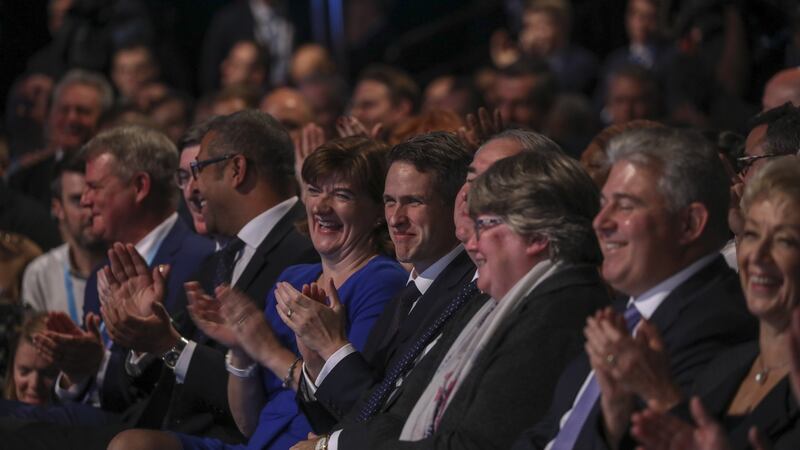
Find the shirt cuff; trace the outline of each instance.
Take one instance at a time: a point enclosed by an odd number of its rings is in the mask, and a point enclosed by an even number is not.
[[[329,373],[347,356],[357,351],[355,347],[350,343],[348,343],[336,351],[324,364],[314,384],[315,386],[320,386]]]
[[[197,345],[196,342],[189,340],[187,344],[182,351],[176,363],[174,371],[175,375],[176,383],[183,384],[187,375],[192,357]]]
[[[328,450],[338,450],[338,439],[342,431],[343,430],[337,430],[330,434],[328,441]]]
[[[307,401],[316,401],[315,393],[317,389],[317,387],[312,380],[306,369],[305,363],[303,363],[301,372],[304,380],[306,389],[303,390],[305,399]]]
[[[83,394],[89,382],[88,378],[78,383],[74,383],[68,388],[62,388],[60,383],[64,375],[61,371],[57,377],[55,383],[55,393],[58,398],[65,401],[78,401],[80,396]]]

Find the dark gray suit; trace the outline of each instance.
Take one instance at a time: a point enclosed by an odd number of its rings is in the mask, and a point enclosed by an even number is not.
[[[532,417],[541,417],[545,412],[559,374],[568,361],[580,352],[584,340],[582,331],[586,318],[597,309],[609,305],[608,291],[600,278],[596,267],[589,265],[567,265],[545,280],[524,299],[517,310],[500,326],[479,354],[472,369],[452,399],[442,418],[437,432],[430,438],[415,442],[401,442],[397,440],[408,415],[427,386],[443,358],[466,324],[483,304],[476,302],[455,321],[447,326],[435,348],[412,371],[403,385],[403,392],[388,405],[387,410],[366,424],[345,423],[339,442],[341,450],[357,448],[422,449],[507,449]]]
[[[693,276],[673,290],[650,317],[650,321],[660,332],[670,359],[670,370],[676,383],[686,391],[705,365],[722,350],[753,338],[756,334],[756,322],[746,309],[737,274],[727,266],[723,258],[719,256]],[[550,409],[545,418],[538,422],[534,418],[529,422],[537,425],[525,432],[514,446],[514,450],[543,449],[557,434],[561,417],[571,408],[580,389],[591,369],[588,359],[583,352],[564,372],[558,382]],[[574,449],[606,449],[606,444],[601,432],[599,402],[596,403],[579,434]]]

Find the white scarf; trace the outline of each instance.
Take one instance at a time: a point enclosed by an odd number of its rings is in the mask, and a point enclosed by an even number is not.
[[[426,438],[435,432],[446,409],[463,381],[469,374],[481,350],[493,336],[497,330],[512,314],[533,289],[559,269],[560,264],[554,264],[548,259],[538,263],[510,289],[500,301],[492,299],[481,308],[464,328],[448,351],[427,387],[417,402],[406,421],[400,436],[400,441],[416,441]]]

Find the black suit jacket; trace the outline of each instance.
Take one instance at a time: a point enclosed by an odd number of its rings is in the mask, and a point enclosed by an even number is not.
[[[328,374],[315,393],[316,402],[303,401],[303,395],[297,395],[300,405],[316,432],[327,432],[350,411],[356,406],[360,398],[375,385],[383,380],[386,369],[405,353],[407,347],[415,342],[417,338],[442,312],[449,302],[474,275],[475,267],[465,251],[461,251],[439,275],[420,299],[409,315],[402,322],[394,334],[390,325],[399,313],[401,298],[396,297],[387,306],[373,327],[366,343],[363,353],[355,352],[346,357]]]
[[[707,363],[722,350],[753,338],[756,334],[756,322],[746,309],[737,274],[729,268],[722,257],[718,256],[712,262],[671,292],[652,315],[650,321],[660,332],[670,359],[670,368],[674,381],[686,392]],[[524,433],[514,446],[514,450],[531,449],[543,449],[557,434],[561,417],[572,407],[576,396],[591,369],[588,359],[584,353],[571,363],[561,376],[555,391],[550,409],[546,416],[532,428]],[[605,441],[601,434],[599,403],[597,401],[580,433],[575,445],[575,449],[606,449]]]
[[[584,324],[587,316],[610,303],[608,291],[600,278],[596,267],[589,265],[567,265],[537,286],[497,330],[480,352],[470,372],[452,399],[442,418],[437,432],[430,438],[414,442],[397,441],[407,417],[426,388],[442,360],[467,323],[484,303],[476,301],[457,321],[448,325],[437,344],[410,373],[403,385],[403,392],[387,405],[389,409],[366,424],[346,424],[339,439],[340,449],[349,450],[354,448],[409,449],[507,449],[528,422],[528,418],[543,416],[559,374],[568,361],[582,349]]]
[[[194,352],[183,384],[176,384],[172,390],[169,406],[162,425],[165,429],[193,434],[211,435],[229,441],[239,437],[228,406],[227,389],[228,374],[224,366],[224,356],[226,348],[198,331],[193,331],[193,325],[188,317],[183,317],[187,335],[198,343]],[[290,265],[318,262],[319,256],[308,237],[300,234],[295,228],[295,222],[306,215],[304,207],[299,201],[275,226],[265,238],[234,286],[245,292],[263,309],[267,295],[281,273]],[[204,267],[201,279],[209,293],[214,289],[210,286],[216,264],[216,257],[212,257]],[[165,368],[166,376],[174,378],[171,370]]]
[[[774,449],[800,449],[800,411],[790,386],[788,378],[784,377],[748,415],[726,428],[730,444],[733,449],[749,449],[747,435],[750,428],[756,426],[768,442],[772,443]],[[733,348],[721,354],[711,362],[694,383],[693,394],[699,396],[708,413],[724,424],[727,411],[759,352],[758,342],[754,341]],[[688,405],[683,404],[676,408],[676,413],[688,419]]]

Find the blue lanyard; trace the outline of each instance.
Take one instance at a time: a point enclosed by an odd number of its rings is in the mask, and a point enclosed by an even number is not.
[[[67,299],[68,312],[73,322],[77,324],[80,323],[80,317],[78,314],[75,298],[74,290],[74,286],[70,272],[68,260],[64,265],[63,269],[64,279],[64,283]]]

